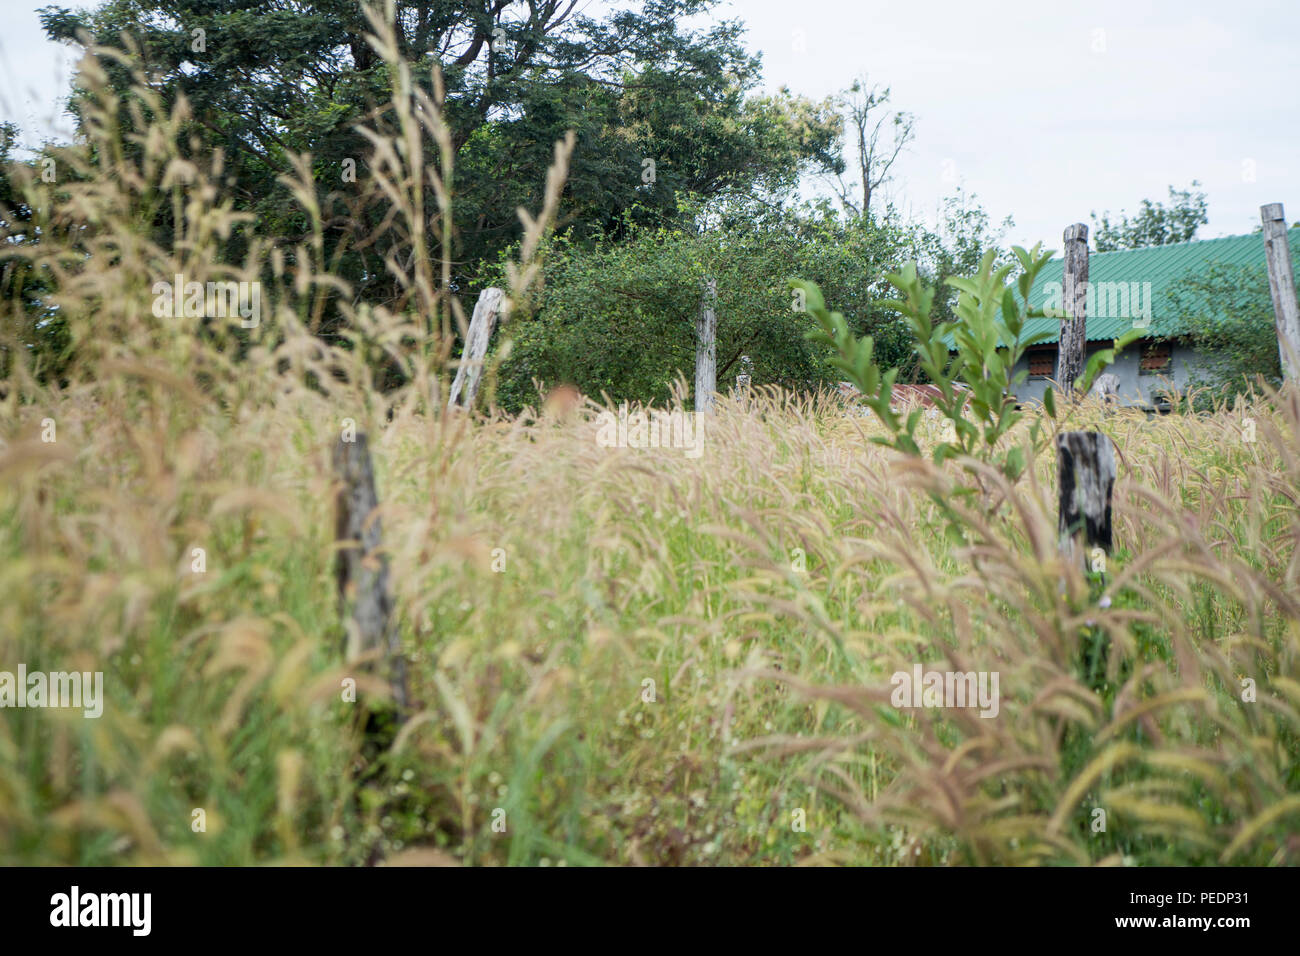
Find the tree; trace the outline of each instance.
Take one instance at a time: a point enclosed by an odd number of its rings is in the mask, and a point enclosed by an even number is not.
[[[1170,185],[1169,190],[1169,206],[1143,199],[1140,211],[1131,218],[1121,214],[1117,222],[1111,223],[1108,210],[1099,219],[1094,210],[1091,216],[1094,222],[1094,238],[1096,251],[1100,252],[1156,246],[1188,241],[1194,238],[1198,227],[1208,222],[1206,193],[1199,191],[1185,190],[1177,191]],[[1199,187],[1200,183],[1194,180],[1190,187]]]
[[[455,174],[454,258],[463,289],[475,283],[479,267],[520,235],[516,208],[536,206],[553,142],[573,128],[578,141],[559,223],[589,236],[623,229],[634,206],[646,220],[667,221],[676,216],[678,195],[770,195],[793,184],[806,165],[835,164],[839,125],[830,103],[816,104],[787,95],[755,99],[747,94],[759,80],[759,60],[743,49],[741,24],[722,20],[701,31],[686,26],[715,5],[716,0],[644,0],[638,9],[617,9],[596,19],[576,0],[398,0],[390,8],[399,49],[428,90],[436,64],[444,79]],[[253,211],[266,237],[289,247],[306,235],[308,224],[278,177],[292,174],[291,155],[310,152],[316,181],[333,193],[324,204],[329,259],[342,250],[338,271],[366,301],[391,301],[401,293],[384,263],[392,255],[405,262],[411,250],[387,223],[388,199],[365,188],[369,144],[354,127],[364,117],[384,131],[391,85],[386,66],[367,42],[368,24],[357,0],[309,0],[269,10],[254,0],[107,0],[89,13],[46,7],[41,18],[51,38],[73,40],[84,30],[108,43],[125,33],[168,104],[184,93],[192,106],[200,149],[223,148],[239,209]],[[111,62],[104,64],[119,91],[130,85],[125,67]]]
[[[855,79],[849,89],[840,95],[837,102],[843,109],[847,119],[846,138],[851,141],[858,183],[846,184],[838,174],[835,182],[837,194],[845,207],[864,217],[870,217],[873,195],[891,178],[891,171],[901,152],[914,138],[914,118],[910,113],[888,110],[891,92],[888,87],[868,86],[867,76]],[[854,201],[855,189],[861,189],[860,201]]]

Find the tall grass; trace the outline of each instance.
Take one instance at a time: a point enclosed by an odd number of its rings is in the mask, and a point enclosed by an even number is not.
[[[571,414],[456,414],[443,401],[460,309],[427,256],[451,200],[449,155],[436,101],[412,84],[378,16],[374,43],[389,59],[397,92],[384,130],[374,130],[370,186],[391,201],[403,239],[389,259],[410,295],[386,308],[358,305],[321,256],[320,190],[305,159],[290,182],[315,230],[292,249],[251,241],[246,258],[225,262],[226,238],[248,227],[224,199],[219,156],[198,161],[186,138],[186,105],[164,110],[143,79],[125,103],[107,94],[94,57],[85,63],[91,141],[62,155],[74,171],[56,184],[26,183],[41,241],[5,247],[45,274],[76,349],[67,382],[42,383],[23,354],[30,317],[6,294],[0,336],[9,357],[0,405],[0,670],[103,670],[108,697],[102,719],[62,710],[6,709],[0,715],[0,861],[8,863],[883,863],[1294,863],[1300,850],[1300,618],[1297,557],[1300,403],[1293,389],[1210,415],[1157,417],[1081,404],[1040,428],[1097,427],[1114,437],[1121,458],[1106,592],[1057,557],[1054,460],[1040,454],[1015,485],[986,469],[976,496],[952,492],[973,478],[960,461],[937,467],[868,442],[875,426],[830,398],[764,390],[718,403],[698,459],[678,449],[606,448],[597,439],[599,405]],[[329,450],[346,418],[369,432],[414,711],[384,756],[364,748],[364,704],[384,690],[345,660],[331,568],[334,551]],[[153,316],[151,286],[176,275],[263,281],[261,324]],[[889,675],[914,666],[1000,672],[1000,714],[891,707]],[[527,223],[533,251],[558,199],[568,149],[560,148],[544,211]],[[350,339],[332,346],[313,334],[326,303],[346,313]],[[521,300],[542,266],[526,252],[510,293]],[[402,388],[375,388],[379,358],[401,368]],[[164,208],[181,238],[160,245],[152,228]],[[360,676],[360,703],[345,700],[344,679]]]

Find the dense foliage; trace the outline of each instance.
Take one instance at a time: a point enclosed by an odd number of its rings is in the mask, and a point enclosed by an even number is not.
[[[759,195],[790,187],[807,164],[838,168],[839,119],[830,105],[784,95],[750,96],[760,76],[758,59],[743,49],[740,23],[722,20],[701,31],[684,25],[713,8],[716,0],[650,0],[597,17],[570,0],[404,0],[393,5],[391,21],[399,51],[422,90],[434,94],[430,67],[441,69],[451,147],[436,160],[445,173],[458,169],[452,257],[462,278],[473,280],[481,264],[521,235],[516,208],[536,206],[553,143],[572,128],[578,138],[561,221],[581,235],[600,236],[623,228],[633,207],[658,220],[675,214],[677,196]],[[386,262],[408,260],[411,238],[389,227],[388,198],[368,187],[372,144],[357,126],[364,119],[382,133],[396,129],[388,101],[395,87],[388,65],[372,51],[362,5],[353,0],[311,0],[272,10],[250,0],[215,5],[207,0],[108,0],[87,13],[47,7],[42,16],[51,37],[73,40],[85,32],[106,44],[129,43],[166,108],[183,94],[191,105],[194,154],[222,148],[237,209],[255,212],[262,234],[289,246],[309,225],[280,178],[294,174],[293,156],[309,152],[315,178],[324,185],[325,251],[365,301],[392,303],[402,292]],[[132,79],[125,64],[105,63],[111,84],[125,97]]]
[[[1187,277],[1170,291],[1171,305],[1192,341],[1207,359],[1207,367],[1196,370],[1190,385],[1205,391],[1204,400],[1228,399],[1262,382],[1275,386],[1281,383],[1280,355],[1266,265],[1234,266],[1213,263],[1204,274]],[[1300,253],[1298,249],[1295,266],[1300,269]]]
[[[469,302],[488,282],[502,282],[500,263],[519,245],[518,207],[536,207],[553,141],[573,129],[576,143],[556,219],[561,235],[548,245],[545,289],[516,308],[498,343],[501,404],[513,410],[536,399],[534,381],[573,383],[588,392],[639,400],[663,400],[678,375],[691,376],[700,280],[717,282],[720,387],[725,387],[742,353],[755,362],[755,381],[809,389],[825,381],[829,369],[805,339],[808,319],[792,310],[785,282],[794,274],[819,282],[844,311],[856,333],[874,335],[880,360],[898,364],[903,381],[916,372],[897,317],[871,300],[888,292],[882,275],[913,258],[943,291],[935,308],[949,317],[956,303],[941,280],[971,271],[998,237],[982,209],[961,191],[944,205],[937,230],[903,220],[893,208],[791,204],[802,174],[842,172],[843,101],[813,102],[782,91],[758,96],[759,61],[743,48],[743,26],[732,20],[693,29],[715,0],[652,0],[599,15],[561,0],[406,0],[391,5],[388,23],[416,91],[440,103],[450,141],[428,158],[432,169],[454,185],[456,201],[435,231],[392,215],[393,197],[377,186],[376,137],[405,135],[389,102],[404,82],[371,46],[365,13],[353,0],[314,0],[271,12],[249,1],[215,5],[204,0],[108,0],[85,12],[49,7],[41,15],[51,37],[108,44],[98,66],[122,106],[111,119],[122,131],[184,102],[178,148],[189,161],[205,166],[217,150],[229,208],[246,218],[216,240],[223,259],[238,261],[273,250],[287,268],[300,268],[305,243],[349,288],[324,292],[311,326],[324,340],[345,345],[356,331],[347,315],[362,305],[410,309],[415,291],[401,279],[417,258],[448,259],[447,289]],[[8,280],[4,294],[24,296],[31,321],[22,338],[55,377],[68,360],[69,337],[31,275],[23,285]],[[152,240],[163,245],[177,241],[175,204],[159,203],[150,211]],[[309,175],[316,185],[312,209],[305,209],[293,185]],[[442,209],[446,198],[429,182],[419,198],[425,210]],[[395,362],[376,371],[385,388],[402,381]],[[123,135],[123,156],[140,159],[144,145]],[[80,79],[72,98],[79,111],[89,96]],[[130,91],[147,74],[148,100]]]
[[[1094,240],[1096,251],[1103,252],[1163,245],[1194,240],[1198,228],[1208,222],[1208,207],[1206,195],[1201,191],[1192,191],[1201,184],[1194,180],[1190,189],[1179,190],[1169,187],[1169,205],[1143,198],[1139,211],[1130,217],[1121,212],[1117,220],[1112,222],[1108,211],[1097,217],[1096,213],[1091,214],[1095,225]]]
[[[545,290],[510,322],[511,352],[502,367],[501,403],[509,409],[533,401],[534,383],[572,383],[593,396],[606,393],[616,400],[665,401],[679,374],[689,377],[693,371],[696,342],[695,320],[700,308],[703,282],[713,279],[717,296],[719,389],[725,391],[739,369],[740,356],[748,355],[754,364],[754,381],[810,390],[827,381],[826,352],[805,340],[810,318],[797,309],[786,283],[792,273],[813,276],[840,297],[856,331],[875,334],[886,360],[906,366],[909,354],[897,316],[879,303],[886,291],[882,271],[906,252],[908,237],[898,226],[831,214],[808,215],[736,209],[704,228],[631,228],[623,241],[581,246],[565,235],[548,247]]]

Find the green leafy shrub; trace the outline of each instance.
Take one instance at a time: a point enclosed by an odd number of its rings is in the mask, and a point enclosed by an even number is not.
[[[1266,267],[1214,264],[1203,274],[1188,277],[1170,290],[1170,300],[1176,314],[1188,330],[1192,343],[1208,360],[1207,366],[1193,370],[1188,390],[1197,389],[1195,404],[1202,407],[1218,401],[1230,401],[1234,396],[1245,393],[1261,380],[1272,387],[1281,383],[1280,357]]]
[[[673,227],[633,228],[618,242],[579,243],[568,237],[555,237],[544,251],[547,267],[545,288],[512,315],[504,331],[512,344],[500,372],[498,402],[512,411],[536,400],[534,381],[574,384],[589,395],[609,394],[614,400],[665,402],[679,373],[690,377],[695,362],[695,324],[704,279],[716,282],[718,389],[724,392],[738,370],[742,353],[753,359],[753,382],[809,391],[829,381],[825,350],[804,338],[809,316],[796,310],[785,281],[793,266],[821,282],[844,303],[851,329],[874,337],[881,360],[902,368],[910,363],[906,329],[883,303],[884,282],[867,280],[904,254],[908,237],[898,228],[855,219],[787,212],[745,215],[735,208],[720,216],[698,215],[707,226],[695,230]]]

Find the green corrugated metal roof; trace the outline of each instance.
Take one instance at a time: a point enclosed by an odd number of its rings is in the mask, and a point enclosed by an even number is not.
[[[1172,337],[1183,333],[1182,323],[1172,313],[1169,291],[1180,280],[1205,271],[1213,264],[1262,267],[1266,264],[1263,233],[1093,254],[1089,258],[1089,278],[1094,294],[1087,313],[1086,336],[1089,341],[1114,339],[1134,327],[1133,283],[1137,283],[1141,306],[1147,304],[1146,283],[1150,283],[1151,320],[1146,335],[1153,337]],[[1059,291],[1063,270],[1063,259],[1058,255],[1039,272],[1028,299],[1032,305],[1041,308],[1048,304],[1049,282]],[[1056,342],[1059,338],[1060,319],[1040,318],[1026,322],[1025,337],[1040,332],[1050,332],[1044,342]],[[1300,228],[1292,228],[1288,236],[1293,255],[1300,250]],[[1130,293],[1127,311],[1121,294],[1125,285]]]

